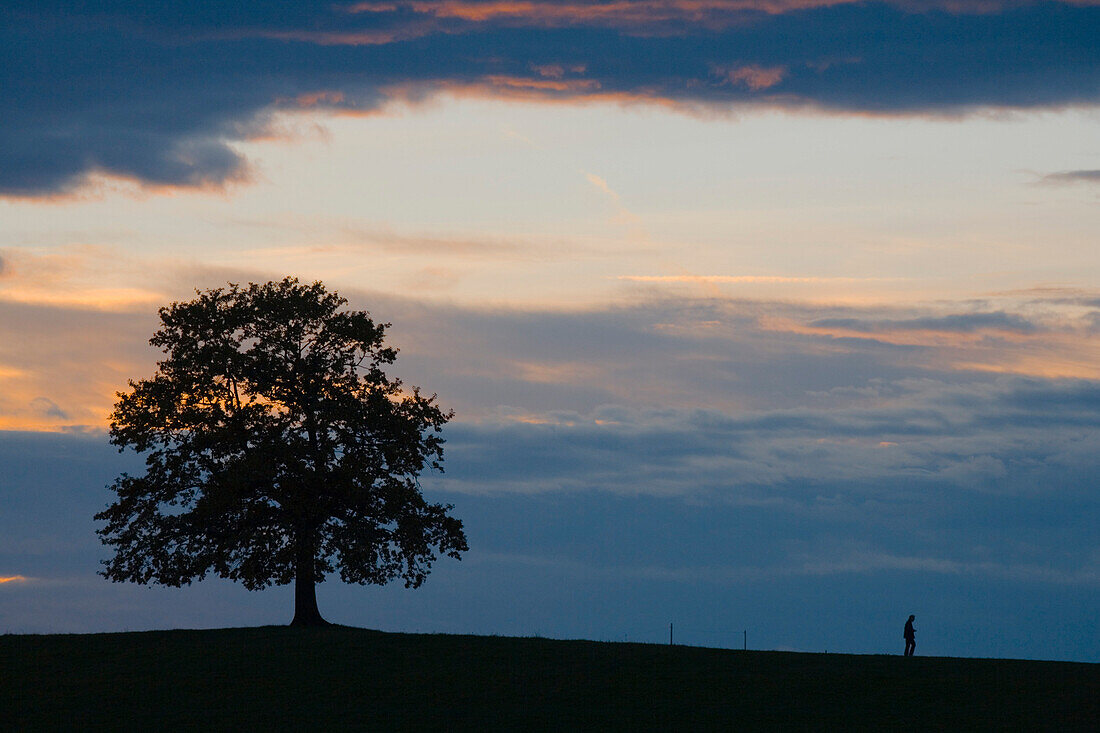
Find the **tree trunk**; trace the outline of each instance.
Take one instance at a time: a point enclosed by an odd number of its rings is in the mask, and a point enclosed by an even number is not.
[[[316,580],[314,576],[314,557],[313,544],[306,533],[299,534],[295,572],[295,611],[291,626],[323,626],[329,624],[320,615],[316,599]]]

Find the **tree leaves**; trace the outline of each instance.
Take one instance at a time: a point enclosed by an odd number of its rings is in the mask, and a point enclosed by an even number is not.
[[[149,342],[166,352],[153,377],[129,383],[130,390],[120,394],[111,419],[111,443],[146,454],[146,474],[120,476],[112,486],[118,499],[95,518],[106,525],[97,532],[115,554],[101,573],[110,580],[179,585],[213,574],[242,582],[249,589],[288,583],[301,573],[295,558],[304,550],[317,580],[336,570],[344,582],[385,583],[400,577],[411,587],[422,584],[438,554],[458,558],[467,545],[461,522],[446,513],[452,507],[426,503],[415,478],[425,469],[442,470],[443,442],[439,432],[452,415],[413,387],[411,393],[384,371],[398,353],[383,343],[387,324],[375,323],[367,312],[343,310],[346,301],[317,282],[307,285],[287,277],[281,281],[197,292],[197,298],[160,308],[161,326]]]

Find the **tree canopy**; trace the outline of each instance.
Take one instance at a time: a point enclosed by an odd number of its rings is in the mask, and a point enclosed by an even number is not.
[[[453,506],[426,503],[417,478],[426,469],[442,470],[442,427],[452,416],[428,397],[384,372],[398,353],[383,342],[387,324],[373,322],[368,312],[343,309],[347,301],[318,282],[306,285],[288,277],[282,281],[197,291],[197,298],[159,309],[161,325],[149,342],[166,353],[152,378],[129,382],[129,391],[120,393],[111,418],[110,441],[122,450],[131,448],[145,455],[145,475],[123,474],[111,485],[118,499],[95,517],[106,524],[97,532],[114,553],[100,573],[110,580],[179,586],[213,573],[256,589],[295,582],[294,624],[324,624],[316,603],[315,584],[336,571],[345,583],[383,584],[401,577],[408,588],[422,585],[439,554],[459,559],[467,545],[461,521],[447,514]]]

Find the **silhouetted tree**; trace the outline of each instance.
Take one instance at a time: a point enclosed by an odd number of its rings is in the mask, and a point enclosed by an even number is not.
[[[318,282],[308,286],[288,277],[281,281],[197,292],[198,298],[159,309],[162,325],[149,342],[167,353],[152,378],[130,383],[130,392],[119,393],[110,428],[111,443],[146,454],[144,476],[121,475],[112,486],[118,500],[95,517],[107,525],[97,532],[116,553],[100,573],[110,580],[180,586],[211,573],[243,583],[249,590],[295,582],[294,626],[324,624],[316,603],[315,584],[336,570],[344,582],[383,584],[400,577],[408,588],[423,583],[438,552],[458,559],[467,546],[461,521],[447,514],[453,506],[425,503],[416,477],[427,467],[442,471],[442,427],[451,416],[414,388],[409,392],[382,370],[396,358],[396,350],[382,343],[387,324],[374,323],[367,312],[340,310],[348,302]]]

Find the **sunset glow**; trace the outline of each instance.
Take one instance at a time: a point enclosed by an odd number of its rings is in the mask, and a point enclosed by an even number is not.
[[[103,503],[102,487],[141,461],[106,444],[111,408],[130,380],[151,376],[163,355],[148,344],[162,307],[206,289],[293,276],[325,285],[391,326],[386,337],[401,351],[393,372],[456,412],[447,429],[447,474],[423,479],[471,523],[471,557],[430,602],[467,610],[451,627],[430,607],[388,599],[384,619],[347,600],[348,618],[404,629],[416,613],[429,630],[508,632],[479,619],[537,618],[555,634],[610,639],[626,627],[694,615],[700,628],[738,614],[792,647],[823,646],[843,626],[848,650],[880,652],[852,636],[919,603],[938,610],[943,654],[1057,655],[1096,661],[1100,646],[1084,629],[1100,593],[1100,462],[1100,3],[1092,0],[669,0],[609,1],[386,0],[300,4],[282,14],[259,2],[228,12],[213,5],[54,11],[27,3],[0,13],[0,42],[22,63],[0,65],[6,95],[0,105],[0,559],[36,578],[84,577],[50,598],[135,609],[137,601],[100,601],[93,514]],[[517,583],[514,610],[457,590]],[[105,611],[93,622],[68,614],[73,630],[145,624]],[[831,582],[873,610],[849,625]],[[588,620],[549,590],[557,587],[599,610]],[[805,628],[815,602],[832,608],[828,629]],[[34,611],[2,606],[20,628],[37,629]],[[620,597],[656,607],[651,619],[620,609]],[[1001,603],[1020,588],[1032,599],[1018,612]],[[983,614],[1011,631],[985,639]],[[1038,625],[1050,638],[1020,642]]]

